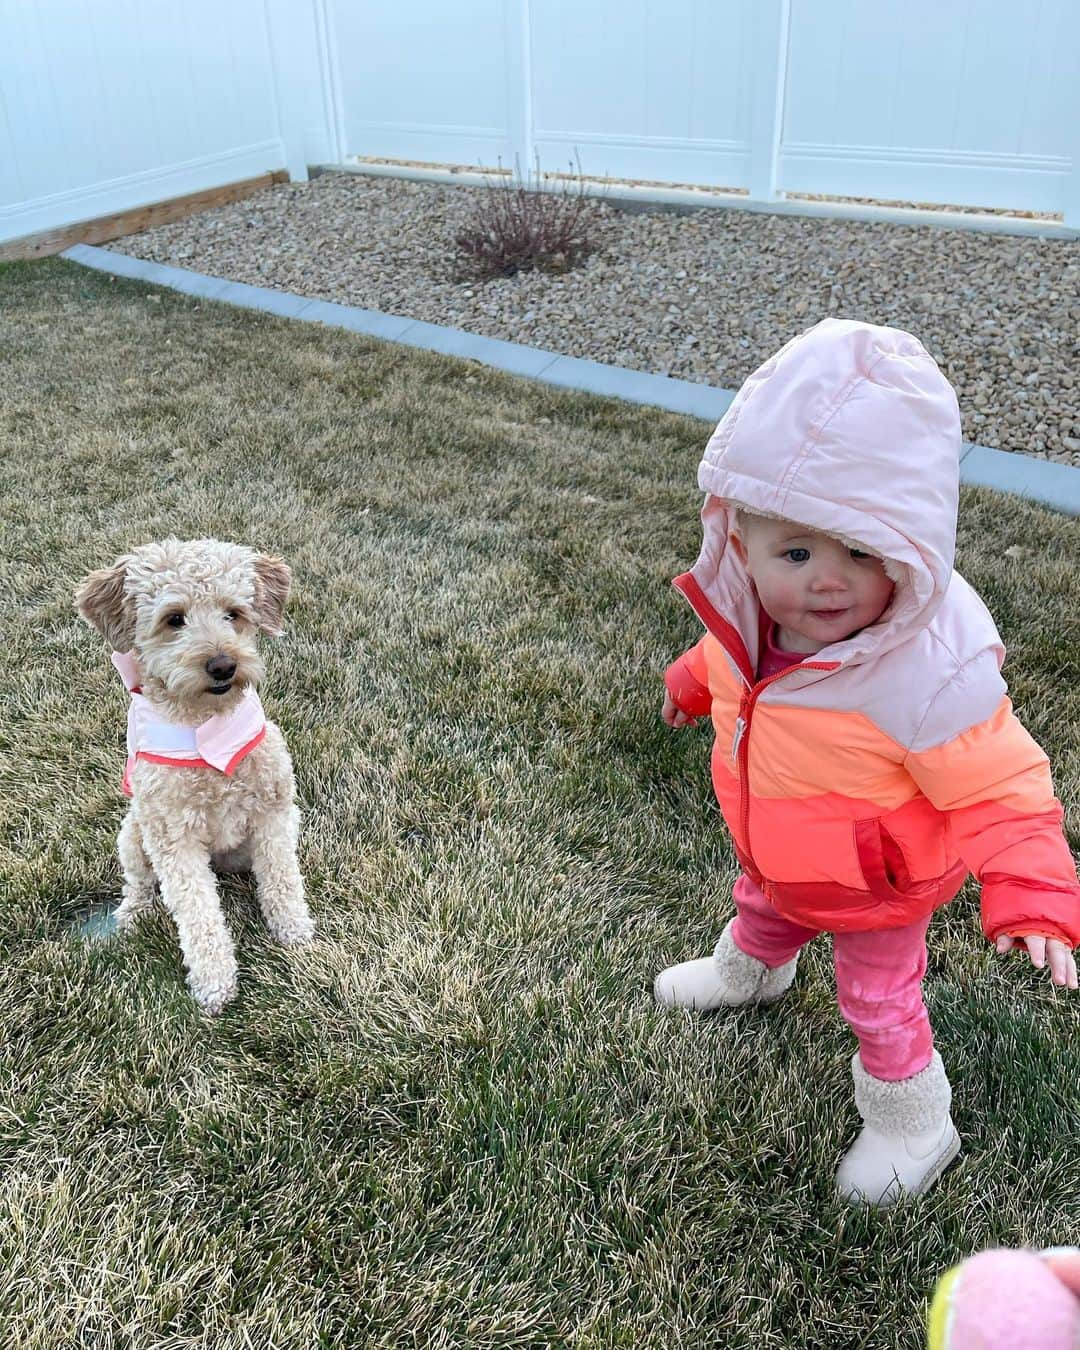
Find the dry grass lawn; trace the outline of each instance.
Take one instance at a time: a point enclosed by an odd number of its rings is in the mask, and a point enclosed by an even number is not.
[[[698,550],[696,464],[708,429],[688,419],[522,383],[468,364],[199,302],[52,261],[0,269],[0,821],[0,1198],[0,1346],[239,1350],[243,1347],[919,1347],[924,1298],[941,1269],[984,1245],[1073,1242],[1080,1234],[1080,1003],[983,941],[972,888],[934,923],[929,998],[966,1148],[960,1163],[918,1208],[871,1216],[834,1203],[831,1174],[856,1128],[848,1064],[853,1044],[834,1007],[828,947],[812,949],[792,998],[773,1010],[697,1020],[654,1008],[649,981],[660,966],[707,949],[727,915],[734,864],[707,787],[707,735],[668,733],[658,717],[662,668],[695,637],[695,620],[667,584]],[[78,921],[116,897],[124,697],[100,641],[72,611],[77,579],[133,544],[166,534],[234,538],[286,556],[296,573],[287,636],[270,650],[265,703],[292,743],[305,819],[301,857],[322,938],[308,951],[282,952],[263,933],[246,880],[226,883],[226,907],[239,939],[241,998],[216,1022],[199,1015],[185,991],[177,944],[163,915],[128,940],[84,941]],[[987,599],[1011,648],[1007,672],[1024,721],[1051,753],[1075,845],[1080,831],[1080,596],[1076,521],[986,493],[964,494],[959,566]]]

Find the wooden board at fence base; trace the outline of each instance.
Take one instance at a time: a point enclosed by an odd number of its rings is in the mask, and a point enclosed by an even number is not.
[[[98,244],[240,200],[276,183],[288,181],[288,171],[276,170],[256,177],[73,224],[0,243],[0,261],[22,260],[43,257],[60,252],[78,243]]]

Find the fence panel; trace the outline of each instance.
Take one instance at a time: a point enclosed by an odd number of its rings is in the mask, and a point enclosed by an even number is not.
[[[1056,212],[1076,210],[1080,98],[1071,66],[1080,47],[1080,6],[1065,0],[875,0],[636,0],[458,0],[411,0],[355,6],[347,0],[327,0],[334,5],[341,72],[345,154],[467,164],[531,163],[535,152],[545,170],[563,170],[577,157],[585,174],[744,189],[760,201],[788,192]]]
[[[586,174],[739,189],[764,202],[788,192],[1058,212],[1080,226],[1080,85],[1071,66],[1080,47],[1080,6],[1068,0],[806,0],[387,0],[82,0],[0,0],[0,242],[287,167],[297,177],[311,164],[359,156],[471,165],[567,168],[576,157]]]
[[[666,5],[626,4],[624,0],[548,0],[530,5],[530,27],[533,140],[543,168],[564,169],[577,156],[585,175],[716,185],[737,188],[749,187],[753,88],[755,78],[753,0],[670,0]]]
[[[0,0],[0,241],[259,175],[286,163],[277,103],[271,37],[264,0],[185,0],[182,5],[159,0],[114,0],[77,5],[61,0]]]
[[[524,149],[521,0],[395,0],[391,3],[356,4],[353,0],[328,0],[339,81],[343,146],[346,154],[495,167],[500,163],[509,166]]]
[[[1022,6],[1011,0],[854,0],[791,0],[790,39],[779,178],[786,191],[1053,212],[1064,210],[1075,149],[1075,63],[1080,44],[1080,11],[1071,0],[1034,0]]]

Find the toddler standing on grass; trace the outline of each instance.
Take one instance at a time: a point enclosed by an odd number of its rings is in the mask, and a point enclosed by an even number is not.
[[[961,435],[955,392],[919,341],[897,329],[829,318],[788,343],[745,382],[709,442],[699,473],[705,543],[695,567],[675,582],[708,631],[667,670],[663,718],[677,728],[709,713],[713,723],[712,779],[742,870],[733,891],[736,911],[711,956],[667,968],[654,981],[660,1003],[701,1010],[774,1001],[792,985],[799,950],[822,931],[833,933],[838,1002],[860,1045],[853,1061],[855,1101],[865,1126],[840,1166],[836,1184],[844,1198],[884,1205],[926,1191],[961,1148],[950,1114],[951,1090],[922,1001],[927,929],[933,910],[953,898],[971,870],[982,884],[982,924],[999,953],[1018,945],[1062,987],[1078,988],[1073,948],[1080,944],[1080,892],[1045,754],[1015,718],[1000,672],[1005,652],[990,615],[973,589],[953,570]]]

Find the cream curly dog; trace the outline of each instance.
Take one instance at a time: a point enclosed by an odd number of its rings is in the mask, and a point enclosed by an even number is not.
[[[176,925],[193,996],[206,1011],[217,1014],[236,993],[237,967],[233,943],[221,910],[212,863],[221,870],[254,870],[260,907],[273,937],[289,945],[309,941],[314,933],[296,857],[299,818],[290,757],[281,731],[265,718],[256,689],[265,672],[255,644],[259,631],[278,637],[291,577],[287,564],[243,546],[207,539],[192,541],[169,539],[139,547],[83,580],[76,595],[77,610],[114,646],[113,662],[131,693],[125,789],[133,799],[118,836],[125,885],[115,919],[122,932],[154,904],[155,884]]]

